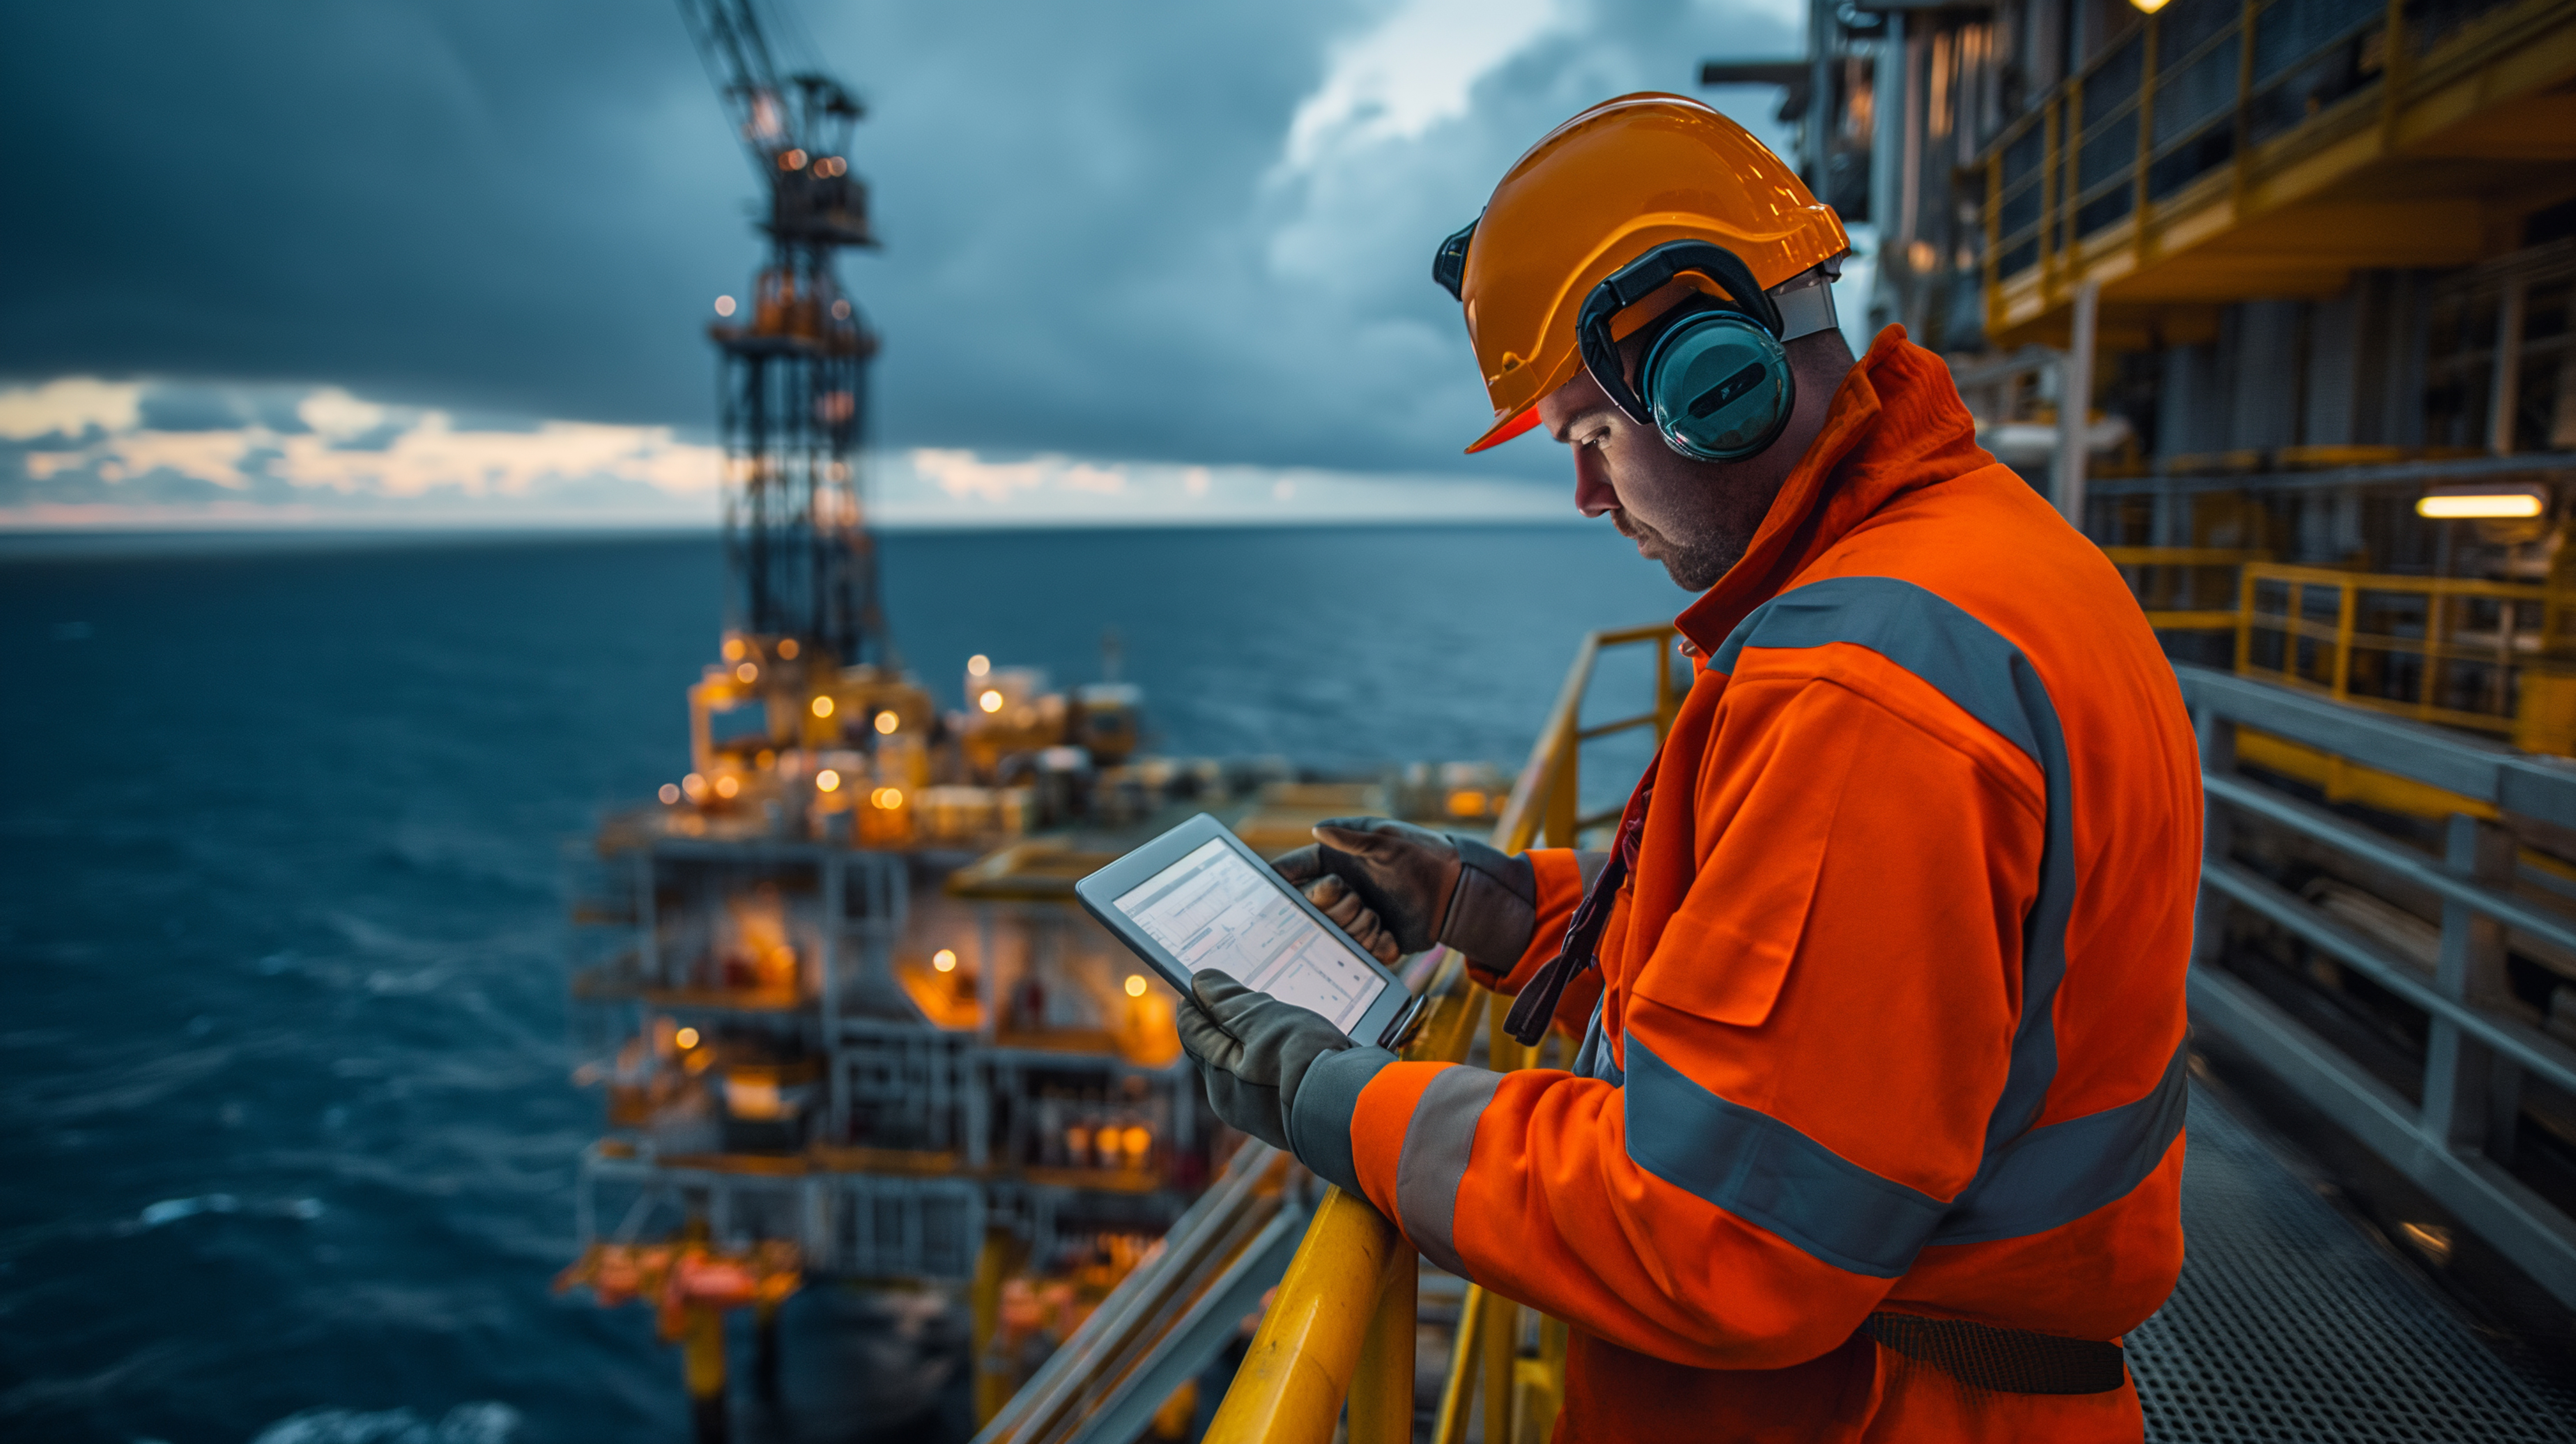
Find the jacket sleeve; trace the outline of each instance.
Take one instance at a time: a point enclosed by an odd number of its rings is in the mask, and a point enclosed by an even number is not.
[[[2008,1064],[2024,914],[2037,887],[2045,798],[2035,766],[1952,707],[1860,665],[1858,675],[1734,679],[1692,798],[1693,871],[1655,937],[1633,940],[1612,1039],[1616,1079],[1388,1061],[1350,1089],[1351,1168],[1357,1183],[1431,1261],[1630,1349],[1696,1367],[1777,1368],[1815,1356],[1845,1340],[1908,1267],[1948,1201],[1973,1179]]]
[[[1524,854],[1530,861],[1537,886],[1536,919],[1529,945],[1502,973],[1473,958],[1468,960],[1468,972],[1475,982],[1505,996],[1515,996],[1559,951],[1574,911],[1607,854],[1588,854],[1565,848],[1531,849]],[[1556,1027],[1579,1036],[1588,1024],[1591,1012],[1603,989],[1600,974],[1594,969],[1572,979],[1559,999],[1553,1020]],[[1601,947],[1605,955],[1613,950],[1624,929],[1624,893],[1605,928]]]

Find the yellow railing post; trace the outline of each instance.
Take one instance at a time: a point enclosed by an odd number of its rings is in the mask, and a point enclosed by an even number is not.
[[[1481,1341],[1481,1323],[1488,1296],[1480,1286],[1470,1284],[1464,1295],[1452,1347],[1449,1374],[1445,1380],[1430,1444],[1464,1444],[1470,1416]]]
[[[2347,700],[2350,693],[2350,675],[2359,590],[2358,586],[2349,581],[2337,583],[2338,609],[2331,674],[2332,696],[2339,702]]]
[[[1348,1402],[1348,1444],[1410,1444],[1413,1430],[1415,1381],[1415,1335],[1418,1306],[1418,1257],[1411,1249],[1398,1247],[1359,1355]]]
[[[1381,1300],[1385,1276],[1405,1247],[1390,1224],[1365,1200],[1328,1190],[1205,1437],[1214,1444],[1322,1444],[1331,1439]]]

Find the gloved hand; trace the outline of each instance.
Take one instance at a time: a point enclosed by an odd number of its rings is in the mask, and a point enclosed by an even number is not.
[[[1395,1055],[1383,1048],[1359,1046],[1321,1015],[1252,989],[1218,970],[1195,973],[1191,993],[1176,1012],[1179,1037],[1201,1072],[1211,1105],[1223,1121],[1269,1144],[1289,1151],[1320,1177],[1362,1198],[1350,1136],[1351,1120],[1361,1093],[1378,1071],[1395,1061]]]
[[[1179,1039],[1200,1070],[1212,1107],[1223,1121],[1278,1148],[1289,1149],[1289,1121],[1298,1087],[1318,1058],[1356,1046],[1352,1040],[1323,1016],[1252,989],[1219,970],[1208,969],[1192,976],[1192,996],[1175,1012]]]
[[[1318,843],[1283,855],[1272,866],[1384,964],[1441,942],[1492,968],[1507,969],[1525,952],[1536,924],[1536,879],[1527,857],[1505,854],[1487,845],[1388,818],[1332,818],[1314,827]]]

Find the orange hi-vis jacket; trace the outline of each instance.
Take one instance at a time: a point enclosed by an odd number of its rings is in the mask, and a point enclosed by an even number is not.
[[[1944,364],[1890,327],[1839,388],[1820,436],[1788,479],[1744,559],[1678,619],[1702,661],[1658,762],[1636,862],[1588,974],[1558,1004],[1557,1026],[1585,1029],[1574,1070],[1489,1071],[1355,1050],[1321,1065],[1301,1092],[1344,1097],[1351,1177],[1427,1259],[1572,1325],[1561,1440],[2139,1440],[2144,1426],[2133,1387],[2084,1396],[1981,1392],[1886,1349],[1860,1327],[1876,1311],[2115,1341],[2162,1304],[2181,1266],[2184,989],[2201,833],[2197,753],[2174,673],[2115,568],[2020,478],[1981,449]],[[1583,883],[1574,853],[1534,851],[1541,919],[1528,954],[1488,983],[1513,992],[1555,953]]]

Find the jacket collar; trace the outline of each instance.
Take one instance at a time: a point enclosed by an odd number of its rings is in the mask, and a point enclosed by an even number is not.
[[[1975,444],[1974,424],[1943,361],[1909,342],[1901,325],[1886,327],[1839,385],[1817,438],[1786,479],[1743,558],[1675,620],[1693,650],[1703,657],[1714,652],[1745,616],[1792,584],[1803,571],[1868,517],[1903,493],[1993,463],[1994,458]]]

